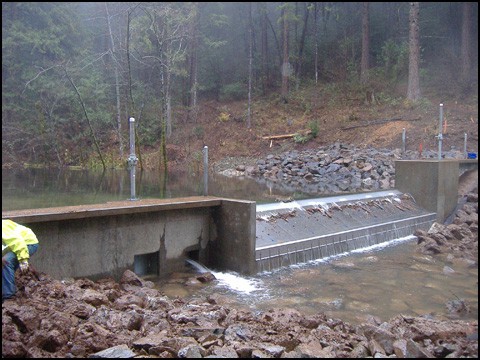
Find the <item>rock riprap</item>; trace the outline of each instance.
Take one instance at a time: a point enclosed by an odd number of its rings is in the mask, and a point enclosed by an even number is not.
[[[258,160],[256,164],[252,166],[237,165],[235,169],[228,169],[220,172],[227,176],[245,176],[253,178],[261,182],[271,183],[285,191],[293,193],[300,190],[307,194],[331,194],[348,192],[371,191],[389,189],[395,187],[395,160],[406,159],[418,159],[420,154],[416,151],[408,150],[404,155],[400,149],[393,150],[370,148],[359,148],[349,145],[337,143],[313,150],[298,151],[295,150],[276,155],[272,154],[263,159]],[[457,150],[451,150],[443,153],[443,158],[461,159],[465,155]],[[434,151],[426,151],[421,154],[423,159],[436,158],[439,154]]]

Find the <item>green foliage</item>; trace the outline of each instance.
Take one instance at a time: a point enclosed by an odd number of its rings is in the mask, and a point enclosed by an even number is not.
[[[402,103],[404,99],[401,97],[391,95],[385,92],[380,92],[376,94],[377,101],[381,104],[388,105],[393,107],[400,106]]]
[[[194,151],[190,156],[190,161],[188,161],[188,169],[191,174],[196,175],[200,174],[200,172],[203,162],[203,155],[202,151]]]
[[[188,94],[193,84],[192,68],[197,70],[198,103],[209,97],[224,101],[245,101],[247,97],[249,23],[247,19],[249,4],[238,2],[178,3],[108,3],[111,24],[106,23],[105,3],[2,2],[2,149],[7,158],[29,161],[76,163],[81,162],[95,154],[89,129],[76,93],[65,79],[64,68],[67,68],[81,95],[94,130],[102,146],[118,148],[115,143],[117,127],[117,94],[115,85],[118,77],[123,137],[127,138],[127,116],[142,118],[136,129],[142,145],[158,146],[163,133],[161,120],[165,115],[165,99],[168,94],[175,115],[175,104],[187,105]],[[280,103],[284,110],[300,108],[306,117],[320,106],[337,105],[346,98],[363,98],[365,90],[358,82],[361,47],[360,13],[356,11],[358,3],[318,3],[317,40],[313,36],[313,13],[308,21],[305,43],[300,44],[304,5],[295,8],[295,3],[265,3],[252,5],[255,49],[253,61],[253,94],[265,84],[265,96],[278,99],[281,76],[280,67],[282,60],[282,11],[290,26],[290,59],[292,67],[298,67],[300,45],[304,45],[301,66],[302,79],[294,79],[301,84],[311,83],[318,87],[318,101],[302,93],[291,92],[289,104]],[[370,84],[380,104],[395,106],[418,106],[425,109],[430,106],[425,99],[417,104],[405,104],[401,98],[391,95],[393,87],[406,79],[408,72],[408,3],[371,3],[370,51],[376,61],[371,61]],[[461,89],[450,86],[459,78],[462,13],[462,3],[423,3],[420,28],[422,47],[420,77],[421,84],[442,84],[442,91],[455,99]],[[473,83],[478,82],[478,57],[477,53],[478,29],[474,26],[471,34],[472,48]],[[202,138],[206,135],[201,125],[192,129],[193,137]],[[227,109],[219,115],[222,122],[232,117]],[[318,133],[318,124],[310,123],[311,137]],[[472,24],[478,24],[478,6],[472,14]],[[297,135],[296,142],[307,142],[308,137]],[[315,59],[319,77],[314,84]],[[127,15],[130,23],[128,40],[126,25]],[[129,42],[130,62],[125,59]],[[116,46],[113,52],[109,30]],[[257,127],[264,119],[253,122]],[[318,60],[314,57],[318,44]],[[268,34],[266,44],[263,35]]]
[[[245,87],[242,83],[236,82],[237,83],[228,84],[224,86],[221,90],[221,100],[227,101],[232,100],[240,100],[245,99],[247,95],[247,91]]]
[[[201,126],[196,126],[193,128],[193,132],[194,136],[198,138],[198,139],[202,139],[204,136],[204,132],[205,134],[204,128]]]
[[[229,121],[230,117],[230,114],[227,112],[221,112],[218,117],[218,120],[222,122],[225,122]]]
[[[293,138],[295,143],[299,143],[303,144],[310,140],[312,136],[308,135],[297,134],[299,133],[295,134]]]
[[[392,39],[388,39],[384,44],[381,49],[380,59],[383,65],[384,69],[384,75],[386,80],[390,82],[395,83],[401,78],[408,74],[408,68],[409,54],[408,43],[404,42],[399,44]]]
[[[310,135],[314,138],[318,137],[319,127],[318,121],[315,121],[313,120],[309,122]]]

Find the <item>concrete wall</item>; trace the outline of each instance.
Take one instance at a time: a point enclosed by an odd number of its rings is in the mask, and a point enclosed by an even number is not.
[[[456,207],[458,200],[459,160],[399,160],[395,162],[395,188],[402,192],[411,194],[420,206],[430,211],[437,213],[437,222],[443,223]]]
[[[135,261],[148,261],[155,255],[159,276],[165,276],[174,271],[184,269],[184,261],[191,252],[197,254],[199,260],[221,270],[226,269],[248,274],[251,270],[247,264],[254,258],[247,249],[255,245],[255,209],[254,202],[246,202],[209,197],[198,197],[177,199],[137,201],[128,203],[123,202],[84,206],[55,207],[55,211],[47,209],[2,212],[2,218],[8,218],[31,228],[40,240],[40,250],[31,258],[31,263],[37,270],[47,273],[55,278],[86,277],[94,279],[104,277],[112,277],[119,280],[125,269],[148,268],[148,264],[135,265]],[[230,256],[230,252],[238,254],[233,261],[224,261],[222,256]],[[209,243],[213,241],[218,252],[211,252]]]
[[[245,274],[254,274],[257,272],[255,258],[256,234],[256,203],[252,201],[228,200],[223,199],[222,206],[215,208],[212,218],[215,225],[212,228],[216,230],[216,234],[211,234],[212,241],[209,244],[208,255],[209,259],[206,263],[211,267],[216,265],[220,268],[236,269],[235,271]]]
[[[478,170],[478,159],[465,159],[463,160],[459,160],[459,172],[461,176],[464,172],[475,170]]]

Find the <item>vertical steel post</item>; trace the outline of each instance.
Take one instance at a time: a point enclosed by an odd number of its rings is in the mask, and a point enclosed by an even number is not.
[[[406,147],[406,133],[405,128],[403,128],[402,135],[402,157],[405,157]]]
[[[128,166],[130,170],[130,182],[131,196],[130,200],[137,200],[135,192],[135,174],[137,159],[135,152],[135,119],[132,117],[129,118],[130,141],[130,154],[128,160]]]
[[[464,158],[466,159],[468,158],[467,149],[467,133],[464,133]]]
[[[442,141],[443,137],[442,132],[443,114],[443,104],[440,104],[439,126],[438,143],[439,141],[438,150],[438,159],[441,160],[442,150]]]
[[[204,185],[204,196],[207,196],[208,194],[208,146],[204,146],[203,151],[203,155],[204,155],[203,159],[204,175],[203,179]]]

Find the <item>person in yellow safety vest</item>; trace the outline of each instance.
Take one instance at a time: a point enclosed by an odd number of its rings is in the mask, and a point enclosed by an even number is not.
[[[15,272],[19,267],[22,272],[27,272],[29,267],[28,261],[30,257],[38,250],[39,244],[37,237],[31,229],[25,226],[18,224],[11,220],[2,220],[2,302],[7,299],[11,298],[16,295]]]

